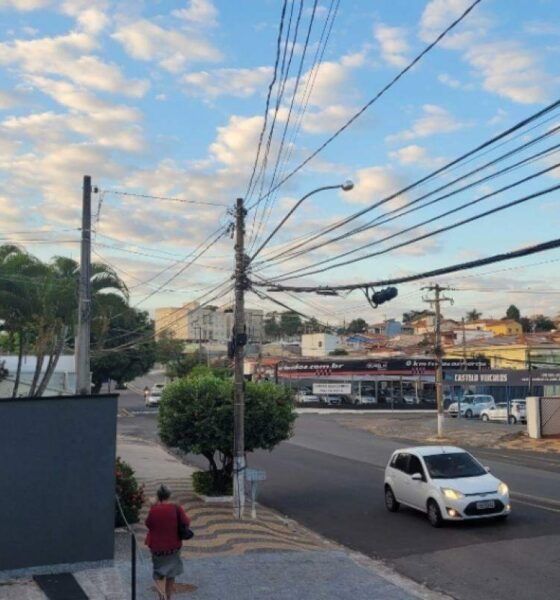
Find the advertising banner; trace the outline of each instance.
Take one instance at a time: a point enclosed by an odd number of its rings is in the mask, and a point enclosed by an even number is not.
[[[351,395],[351,383],[313,383],[313,394],[318,395]]]

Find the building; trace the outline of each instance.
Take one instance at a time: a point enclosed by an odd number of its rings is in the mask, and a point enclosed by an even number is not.
[[[435,332],[435,315],[426,315],[413,320],[408,324],[413,327],[414,333],[416,335],[424,335]]]
[[[70,395],[75,393],[76,386],[75,360],[74,355],[61,355],[43,395],[44,396]],[[18,391],[18,396],[23,396],[27,395],[31,387],[37,363],[37,357],[32,355],[27,355],[22,358],[20,381]],[[8,375],[4,380],[0,382],[0,397],[10,397],[13,391],[15,374],[17,370],[18,357],[11,355],[0,356],[0,362],[8,371]],[[41,379],[45,372],[50,358],[46,356],[41,371]]]
[[[178,339],[190,341],[219,342],[226,342],[231,338],[233,327],[234,317],[232,308],[221,309],[212,305],[202,306],[197,302],[186,303],[181,308],[161,308],[155,310],[155,319],[156,337],[160,337],[164,331],[168,332]],[[250,341],[258,341],[262,340],[264,328],[264,314],[262,310],[252,309],[247,309],[245,313],[247,334]]]
[[[485,357],[489,359],[491,368],[498,369],[527,369],[529,365],[539,368],[544,368],[548,365],[560,367],[560,339],[553,334],[525,334],[527,335],[511,336],[499,335],[489,339],[485,338],[473,339],[464,345],[460,344],[446,349],[445,356],[459,358],[465,355],[469,357]]]
[[[368,333],[376,335],[383,335],[387,337],[391,337],[399,335],[403,332],[403,328],[402,324],[394,319],[389,319],[382,322],[369,325],[368,328]]]
[[[492,333],[497,336],[521,335],[523,333],[522,326],[520,323],[512,319],[504,319],[500,320],[488,319],[471,322],[464,325],[465,330],[470,330],[487,331]]]
[[[339,338],[335,335],[324,333],[316,333],[312,334],[306,334],[302,335],[302,341],[301,345],[302,351],[302,356],[311,357],[322,357],[327,356],[339,346]]]

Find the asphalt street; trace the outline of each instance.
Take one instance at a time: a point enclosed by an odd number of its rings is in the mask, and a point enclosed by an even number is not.
[[[383,501],[383,472],[388,458],[394,449],[403,446],[403,442],[377,437],[367,432],[344,427],[331,416],[305,415],[298,419],[294,437],[271,452],[259,452],[249,457],[250,467],[267,470],[267,481],[262,485],[259,500],[332,540],[372,557],[384,560],[401,573],[461,600],[546,600],[560,597],[560,456],[499,450],[474,450],[475,455],[512,489],[513,513],[507,522],[489,521],[449,525],[439,530],[432,529],[423,515],[405,508],[394,514],[386,512]],[[124,415],[119,420],[119,431],[147,439],[157,440],[156,409],[145,409],[141,397],[131,390],[121,396],[120,406]],[[193,463],[204,466],[204,462],[192,456]]]

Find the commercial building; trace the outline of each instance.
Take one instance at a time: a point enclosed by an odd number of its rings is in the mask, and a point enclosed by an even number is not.
[[[302,335],[301,350],[302,348],[302,356],[311,357],[323,357],[327,356],[339,346],[339,338],[335,335],[324,333],[315,333],[313,334],[306,334]]]
[[[221,309],[212,305],[202,306],[197,302],[191,302],[179,307],[160,308],[155,310],[155,323],[156,337],[160,338],[163,332],[168,332],[177,339],[189,341],[205,341],[226,342],[230,339],[233,326],[233,312],[231,308]],[[264,314],[262,310],[248,309],[245,313],[247,332],[250,341],[261,341],[263,336],[263,324]]]

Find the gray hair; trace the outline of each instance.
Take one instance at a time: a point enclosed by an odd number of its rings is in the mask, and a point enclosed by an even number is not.
[[[163,501],[168,500],[171,496],[171,491],[168,486],[165,485],[165,484],[161,484],[156,493],[159,501]]]

